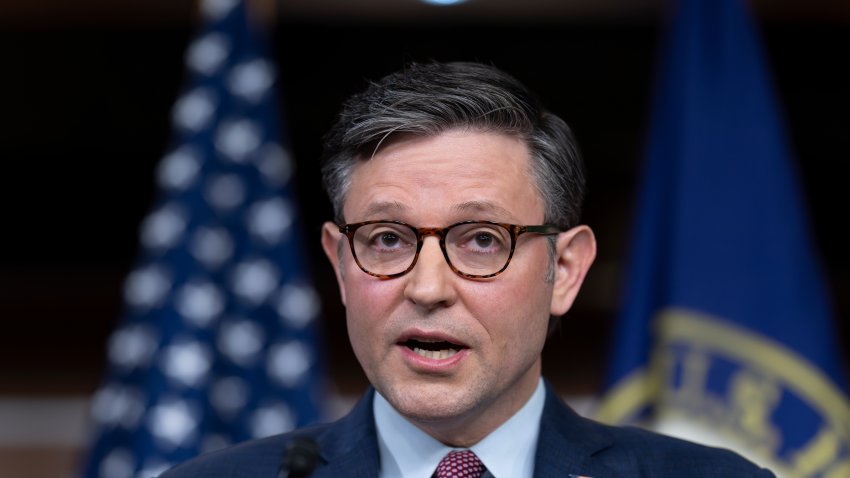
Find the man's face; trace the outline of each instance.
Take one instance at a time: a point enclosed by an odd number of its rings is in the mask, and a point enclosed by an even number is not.
[[[458,430],[463,430],[471,441],[486,435],[520,408],[535,389],[540,373],[540,354],[545,340],[550,312],[563,313],[563,303],[553,304],[553,283],[544,281],[551,262],[546,237],[529,234],[520,236],[510,265],[502,274],[490,279],[472,280],[459,277],[447,265],[435,236],[427,236],[414,269],[402,277],[382,281],[359,270],[345,241],[334,225],[327,223],[323,235],[324,248],[336,269],[347,318],[348,330],[353,349],[370,382],[397,410],[433,435],[451,434],[451,441],[459,442]],[[436,136],[400,139],[382,148],[374,157],[355,166],[343,211],[348,223],[385,219],[402,221],[416,227],[444,227],[464,220],[482,220],[523,225],[542,224],[545,209],[529,173],[529,151],[521,140],[500,134],[452,130]],[[448,342],[442,355],[414,350],[416,342]]]

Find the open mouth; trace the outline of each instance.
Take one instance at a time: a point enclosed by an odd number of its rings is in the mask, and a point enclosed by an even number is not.
[[[447,341],[430,341],[418,339],[409,339],[401,343],[418,355],[427,358],[437,360],[442,360],[450,358],[466,347],[461,345],[452,343]]]

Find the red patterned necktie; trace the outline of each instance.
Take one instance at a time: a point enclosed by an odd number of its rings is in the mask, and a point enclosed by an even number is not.
[[[477,456],[470,450],[450,451],[440,462],[434,475],[435,478],[480,478],[486,469]]]

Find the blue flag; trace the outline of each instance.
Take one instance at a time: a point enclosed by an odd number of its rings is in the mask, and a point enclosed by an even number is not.
[[[608,388],[596,416],[607,423],[636,423],[703,442],[735,449],[786,477],[850,477],[850,412],[832,312],[810,232],[804,201],[756,29],[741,0],[683,0],[679,5],[663,50],[633,236],[624,300],[613,345]]]
[[[147,478],[200,453],[237,442],[283,432],[319,419],[323,408],[322,350],[318,349],[320,302],[309,277],[292,184],[294,165],[281,138],[275,91],[275,68],[264,49],[263,38],[249,28],[244,5],[238,0],[208,0],[201,2],[203,23],[186,53],[187,86],[173,107],[173,146],[160,162],[156,177],[158,193],[152,209],[141,225],[139,259],[124,283],[124,316],[108,342],[108,373],[92,404],[94,433],[82,476],[110,478]]]

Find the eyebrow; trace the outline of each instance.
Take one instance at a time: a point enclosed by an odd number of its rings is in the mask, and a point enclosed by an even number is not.
[[[364,213],[366,217],[370,217],[388,213],[388,212],[399,213],[403,213],[411,210],[408,206],[396,201],[377,201],[379,202],[370,203],[367,207]]]
[[[479,201],[473,200],[453,205],[451,209],[454,214],[461,215],[467,215],[471,213],[485,214],[502,217],[512,217],[512,214],[505,208],[494,203],[486,201]],[[379,201],[369,204],[365,209],[364,214],[367,218],[371,217],[406,213],[413,209],[397,201]]]
[[[494,203],[485,201],[468,201],[453,206],[452,208],[455,213],[461,214],[473,212],[480,213],[486,213],[504,217],[512,217],[512,214],[505,208]]]

